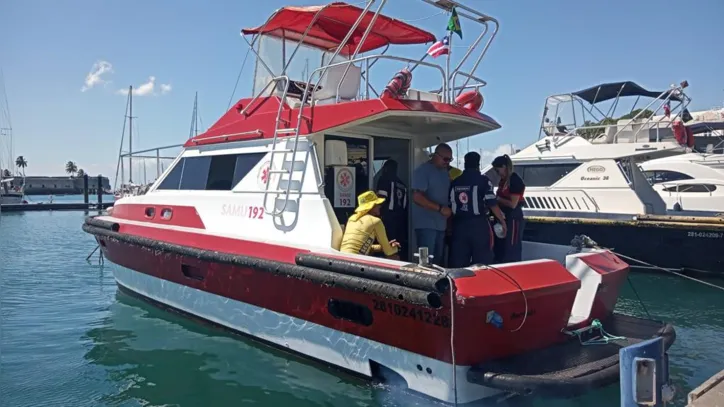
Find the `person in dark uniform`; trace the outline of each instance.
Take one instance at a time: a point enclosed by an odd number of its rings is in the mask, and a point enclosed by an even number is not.
[[[486,176],[480,173],[480,155],[475,152],[469,152],[464,157],[464,172],[451,183],[450,192],[450,199],[452,214],[452,231],[449,267],[466,267],[472,264],[491,264],[493,259],[493,231],[488,219],[488,209],[505,226],[504,216],[498,206],[491,182]]]
[[[380,176],[377,182],[376,189],[378,196],[386,198],[387,201],[381,207],[381,219],[386,228],[389,238],[400,243],[403,250],[400,254],[400,258],[404,261],[408,261],[405,254],[407,249],[408,223],[407,205],[408,197],[408,188],[400,179],[397,174],[398,164],[395,160],[389,159],[384,164],[380,170]]]
[[[495,243],[495,259],[496,263],[504,263],[521,261],[522,255],[522,236],[525,224],[522,210],[525,185],[521,177],[513,171],[513,165],[512,161],[508,155],[502,155],[493,160],[492,165],[500,177],[499,185],[496,193],[498,204],[505,214],[508,234],[503,238],[496,238]]]

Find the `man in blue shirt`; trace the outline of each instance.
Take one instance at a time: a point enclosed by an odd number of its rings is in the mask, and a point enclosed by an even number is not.
[[[497,203],[492,184],[486,176],[480,173],[480,155],[475,152],[468,152],[464,158],[465,163],[463,173],[451,183],[449,195],[452,213],[452,232],[449,267],[467,267],[473,264],[490,264],[493,260],[493,232],[488,219],[488,211],[489,209],[502,225],[504,234],[506,230],[505,218]]]
[[[446,220],[452,213],[448,205],[448,198],[450,183],[450,178],[448,172],[448,167],[453,158],[450,146],[444,143],[438,145],[429,161],[421,165],[414,171],[412,179],[413,200],[412,211],[412,221],[418,248],[427,247],[432,257],[432,264],[442,265],[445,232],[447,224]]]

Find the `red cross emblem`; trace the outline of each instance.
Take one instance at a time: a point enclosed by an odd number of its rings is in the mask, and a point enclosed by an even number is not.
[[[468,197],[467,193],[463,192],[462,191],[459,195],[459,199],[462,204],[466,204],[468,201]]]
[[[261,178],[261,180],[263,184],[267,184],[269,179],[269,174],[270,168],[267,166],[265,166],[262,171]]]
[[[339,183],[342,187],[346,187],[345,188],[349,186],[351,182],[351,177],[348,171],[341,171],[339,175]]]

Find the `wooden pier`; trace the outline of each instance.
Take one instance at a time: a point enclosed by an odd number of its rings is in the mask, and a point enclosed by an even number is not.
[[[724,407],[724,370],[722,370],[693,390],[688,395],[688,402],[687,407]]]
[[[0,205],[0,213],[7,212],[47,211],[70,210],[82,210],[86,211],[93,210],[102,210],[114,205],[114,202],[103,202],[103,190],[102,177],[98,175],[96,188],[97,196],[97,202],[91,203],[89,200],[89,179],[88,175],[84,175],[83,189],[84,202],[67,202],[45,203],[4,204]]]

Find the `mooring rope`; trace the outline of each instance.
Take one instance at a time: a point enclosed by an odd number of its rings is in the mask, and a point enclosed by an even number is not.
[[[563,329],[562,332],[567,335],[572,336],[576,336],[581,344],[585,346],[590,345],[606,344],[616,340],[625,340],[627,337],[612,335],[605,331],[602,324],[598,319],[594,319],[589,326],[572,331],[570,331]],[[594,329],[599,329],[601,338],[592,338],[584,341],[581,336],[584,333],[592,333]]]
[[[455,355],[454,336],[454,323],[455,319],[454,316],[455,294],[455,286],[453,278],[448,274],[446,276],[449,282],[450,288],[450,313],[451,327],[450,340],[451,354],[453,374],[453,384],[454,402],[454,406],[458,406],[456,363]]]

